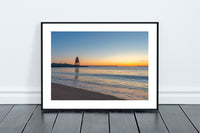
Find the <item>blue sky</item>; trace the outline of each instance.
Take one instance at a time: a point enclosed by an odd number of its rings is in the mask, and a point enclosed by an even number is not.
[[[63,63],[63,62],[68,63],[73,63],[76,56],[78,56],[82,65],[104,65],[102,64],[109,65],[119,65],[128,64],[132,63],[133,64],[137,62],[148,62],[148,32],[51,32],[52,58],[52,62]]]

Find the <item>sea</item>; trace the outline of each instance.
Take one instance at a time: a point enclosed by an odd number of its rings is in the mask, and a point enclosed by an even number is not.
[[[51,82],[69,86],[83,89],[95,92],[97,92],[117,97],[122,99],[129,100],[148,100],[148,67],[115,67],[98,67],[100,66],[94,67],[90,66],[88,67],[52,67],[51,72]]]

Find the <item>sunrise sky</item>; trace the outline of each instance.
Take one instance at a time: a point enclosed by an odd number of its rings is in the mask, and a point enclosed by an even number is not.
[[[65,63],[74,64],[76,56],[78,56],[80,61],[80,65],[97,66],[116,66],[114,65],[121,66],[148,66],[148,32],[52,32],[51,35],[52,40],[51,41],[51,47],[52,63]]]

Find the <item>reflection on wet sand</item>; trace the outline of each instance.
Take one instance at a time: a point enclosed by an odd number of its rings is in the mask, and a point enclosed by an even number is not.
[[[78,75],[79,71],[79,67],[76,67],[75,70],[76,76],[75,74],[75,79],[78,80],[79,74]]]

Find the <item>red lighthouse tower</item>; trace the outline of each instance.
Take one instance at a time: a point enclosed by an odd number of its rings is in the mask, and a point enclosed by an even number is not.
[[[80,58],[76,57],[75,62],[75,66],[80,66],[79,59]]]

